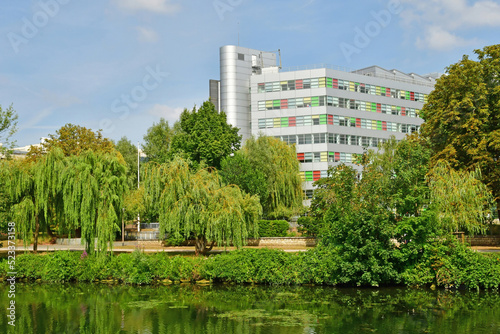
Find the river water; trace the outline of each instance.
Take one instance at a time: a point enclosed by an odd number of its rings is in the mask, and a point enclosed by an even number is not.
[[[15,298],[9,298],[8,284],[0,284],[0,333],[157,333],[180,334],[184,333],[209,334],[233,334],[354,333],[443,333],[458,334],[465,333],[484,334],[500,333],[500,292],[437,291],[403,288],[363,289],[301,286],[295,287],[216,285],[212,286],[180,285],[139,287],[135,286],[99,284],[32,284],[16,283]],[[9,325],[8,310],[10,300],[15,300],[15,327]]]

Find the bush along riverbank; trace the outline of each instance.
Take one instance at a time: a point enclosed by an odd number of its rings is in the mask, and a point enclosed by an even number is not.
[[[500,254],[477,253],[456,242],[446,242],[428,244],[418,250],[406,251],[396,248],[391,255],[384,254],[385,259],[375,258],[363,258],[361,253],[358,260],[348,259],[334,247],[319,246],[306,252],[292,253],[269,249],[244,249],[207,257],[170,256],[165,253],[146,254],[137,250],[133,253],[114,255],[90,255],[80,252],[61,251],[45,254],[21,254],[16,257],[17,279],[29,281],[56,282],[95,282],[137,284],[167,284],[179,282],[257,284],[284,285],[296,285],[307,284],[341,286],[374,286],[387,285],[432,286],[448,288],[465,287],[471,289],[498,289],[500,285]],[[0,277],[5,279],[8,271],[8,262],[4,259],[0,264]]]

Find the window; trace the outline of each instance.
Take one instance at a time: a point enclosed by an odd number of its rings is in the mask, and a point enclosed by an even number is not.
[[[244,61],[245,59],[244,54],[240,53],[238,53],[238,60]]]
[[[313,134],[314,142],[314,144],[323,143],[325,143],[326,142],[325,137],[326,134],[324,133],[316,133],[318,134]]]
[[[312,199],[313,197],[313,190],[311,189],[307,189],[309,190],[304,190],[304,199]],[[305,174],[303,175],[305,176]],[[305,179],[305,177],[303,178]]]

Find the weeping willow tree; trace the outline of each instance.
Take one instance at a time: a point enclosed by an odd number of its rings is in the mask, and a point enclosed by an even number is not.
[[[260,200],[263,207],[264,215],[268,218],[287,218],[298,213],[302,206],[302,182],[299,173],[300,169],[300,165],[296,155],[295,145],[289,145],[282,141],[276,138],[267,136],[261,136],[257,138],[253,137],[247,140],[243,146],[242,151],[255,169],[262,171],[267,178],[268,184],[268,197]]]
[[[451,168],[448,162],[441,160],[436,165],[431,171],[429,177],[429,184],[431,195],[431,206],[438,212],[438,220],[444,230],[455,231],[462,229],[471,233],[484,232],[486,227],[486,217],[491,213],[492,201],[492,197],[490,192],[485,184],[481,182],[481,174],[480,170],[470,171],[457,171]]]
[[[12,204],[10,209],[12,218],[16,223],[16,230],[21,236],[26,246],[33,236],[35,253],[37,248],[40,229],[45,228],[50,224],[57,224],[60,232],[70,232],[82,228],[82,241],[86,246],[88,252],[94,252],[96,237],[98,241],[97,247],[98,251],[107,251],[107,244],[113,242],[115,232],[119,226],[123,195],[126,190],[126,167],[120,162],[116,156],[108,154],[98,154],[88,151],[78,156],[65,157],[61,149],[54,149],[34,161],[13,161],[5,173],[5,189],[11,200]]]
[[[115,237],[115,232],[119,231],[123,204],[123,198],[127,190],[127,183],[126,166],[115,155],[106,153],[96,153],[92,151],[87,151],[81,155],[68,157],[67,167],[60,176],[58,187],[64,199],[64,220],[60,225],[61,230],[71,231],[81,227],[82,243],[85,243],[87,252],[93,252],[96,247],[99,252],[105,252],[108,247],[108,242],[111,248]],[[97,245],[94,243],[97,238]]]
[[[5,190],[10,198],[12,205],[10,209],[13,220],[16,222],[16,230],[21,236],[24,242],[26,247],[33,236],[34,241],[33,250],[37,253],[38,239],[40,228],[47,228],[48,225],[57,221],[63,217],[63,200],[58,189],[59,183],[59,178],[65,167],[64,156],[60,150],[55,150],[42,158],[35,162],[15,161],[10,162],[8,167],[4,174],[5,184]]]
[[[247,238],[257,236],[258,228],[257,222],[262,212],[258,197],[245,194],[237,186],[223,186],[220,177],[215,169],[201,169],[195,172],[191,171],[187,162],[177,156],[171,162],[164,164],[149,164],[145,170],[145,179],[144,183],[146,207],[150,209],[154,207],[158,208],[160,228],[161,233],[172,233],[177,237],[182,236],[186,238],[194,236],[196,242],[195,247],[196,255],[205,254],[210,251],[215,243],[225,246],[231,244],[239,248],[244,244]]]

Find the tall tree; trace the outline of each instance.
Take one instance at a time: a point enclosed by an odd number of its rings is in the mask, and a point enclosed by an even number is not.
[[[234,127],[227,123],[227,115],[223,112],[219,113],[211,102],[205,101],[197,111],[194,107],[192,111],[184,110],[180,117],[180,131],[176,133],[172,140],[172,153],[179,153],[197,163],[204,161],[208,166],[219,169],[222,159],[237,151],[240,146],[241,137],[238,133],[238,128]]]
[[[454,171],[446,161],[440,160],[434,167],[429,175],[429,182],[432,199],[431,207],[438,213],[437,217],[441,228],[448,231],[457,231],[460,229],[472,233],[483,233],[486,229],[486,218],[491,212],[491,206],[492,200],[491,195],[486,186],[481,181],[481,170],[469,171],[460,170]]]
[[[16,132],[17,128],[17,122],[18,116],[16,112],[11,105],[6,109],[4,110],[0,104],[0,155],[8,153],[8,149],[12,147],[12,143],[9,142],[11,136]]]
[[[268,199],[269,193],[268,177],[260,170],[254,167],[241,150],[234,154],[234,156],[228,156],[222,161],[221,166],[220,174],[223,180],[227,184],[235,184],[248,194],[254,195],[258,195],[262,203]]]
[[[170,163],[158,165],[149,163],[145,171],[145,195],[147,208],[156,207],[159,211],[159,217],[160,229],[162,233],[172,233],[177,237],[187,237],[194,235],[196,242],[196,254],[205,254],[212,249],[215,242],[220,245],[227,245],[231,244],[240,248],[248,237],[257,235],[258,229],[257,221],[262,211],[258,198],[244,193],[238,187],[230,186],[223,186],[221,179],[216,170],[200,169],[196,172],[191,170],[188,163],[179,157],[175,157]]]
[[[153,161],[159,163],[163,163],[167,162],[170,158],[170,150],[172,139],[174,135],[174,129],[170,127],[168,123],[165,119],[161,118],[159,123],[155,123],[147,130],[147,134],[143,138],[145,143],[142,148],[147,157],[148,161]]]
[[[500,83],[500,44],[473,51],[479,56],[477,62],[464,55],[461,61],[448,67],[447,74],[438,79],[434,90],[429,96],[429,100],[422,110],[421,116],[425,121],[421,130],[422,135],[429,139],[430,146],[433,151],[432,163],[436,164],[441,159],[448,161],[453,169],[473,171],[479,168],[483,176],[483,180],[492,192],[497,204],[497,208],[500,212]]]
[[[268,190],[268,194],[266,198],[261,198],[261,203],[263,207],[264,216],[268,218],[287,218],[299,213],[302,206],[302,182],[299,174],[300,166],[296,156],[295,145],[291,146],[276,138],[265,136],[261,136],[257,138],[252,137],[246,141],[241,151],[248,160],[253,168],[262,172],[267,177]]]
[[[118,228],[119,219],[122,209],[122,198],[127,188],[125,172],[126,168],[116,155],[88,151],[79,155],[66,157],[60,148],[54,148],[34,162],[18,161],[11,162],[9,170],[5,173],[5,188],[12,202],[11,210],[13,219],[16,223],[17,230],[22,236],[25,244],[30,240],[32,234],[34,239],[34,250],[37,250],[39,230],[56,221],[60,231],[71,232],[78,228],[82,228],[82,241],[86,243],[88,252],[93,252],[96,238],[98,251],[106,251],[108,243],[113,243],[115,232]]]
[[[130,140],[129,141],[125,135],[116,143],[115,147],[117,151],[121,154],[127,166],[127,176],[128,184],[130,189],[136,189],[138,181],[138,150],[136,146],[134,146]]]
[[[123,207],[123,198],[127,191],[126,167],[121,159],[114,154],[87,151],[79,155],[69,157],[66,169],[61,173],[59,187],[64,200],[64,224],[59,227],[70,231],[80,227],[82,231],[82,239],[85,243],[88,252],[93,252],[95,245],[100,253],[107,250],[108,244],[112,245],[115,232],[120,230],[119,225]],[[97,245],[94,243],[97,238]]]
[[[52,223],[62,218],[64,209],[60,187],[59,178],[65,169],[62,152],[59,150],[55,150],[36,162],[15,161],[10,164],[4,173],[5,189],[10,198],[12,218],[16,223],[16,229],[22,237],[26,246],[33,235],[34,244],[33,248],[35,253],[37,251],[38,239],[40,229],[46,228]]]
[[[50,134],[48,139],[42,144],[44,150],[49,151],[56,147],[60,148],[65,156],[78,155],[88,150],[91,150],[95,152],[110,153],[114,152],[114,146],[112,141],[103,137],[100,131],[95,132],[82,126],[70,124],[68,123],[56,131],[56,135]]]

